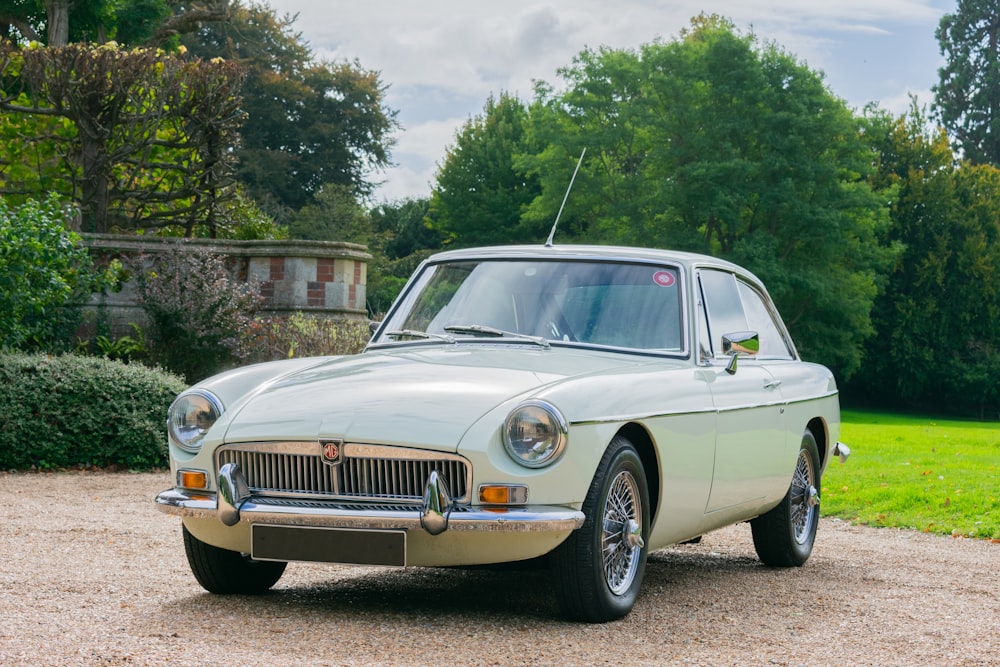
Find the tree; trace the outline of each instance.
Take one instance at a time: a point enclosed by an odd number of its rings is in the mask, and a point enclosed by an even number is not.
[[[372,173],[388,165],[393,131],[397,128],[396,113],[385,106],[385,89],[377,72],[366,70],[357,62],[318,62],[293,28],[294,16],[277,17],[271,9],[258,3],[233,2],[228,22],[204,23],[200,30],[181,39],[190,53],[207,59],[221,57],[240,64],[246,73],[243,108],[247,114],[239,156],[238,178],[257,202],[279,222],[285,223],[316,194],[329,185],[345,186],[362,199],[373,191]]]
[[[519,172],[514,165],[516,155],[531,151],[527,133],[527,110],[517,98],[502,93],[498,99],[491,97],[487,100],[483,114],[468,121],[457,135],[455,145],[449,148],[444,162],[439,171],[432,195],[428,217],[432,228],[443,234],[447,242],[465,245],[485,245],[506,242],[542,241],[547,231],[534,226],[523,226],[521,219],[525,207],[541,192],[538,177]]]
[[[377,243],[368,245],[374,259],[369,266],[366,294],[368,312],[371,317],[376,318],[387,311],[416,267],[433,252],[441,248],[443,241],[443,234],[429,225],[430,198],[422,198],[382,203],[369,211]]]
[[[393,202],[384,202],[371,210],[372,223],[377,233],[384,234],[387,240],[383,249],[386,256],[392,260],[398,260],[428,251],[441,248],[443,241],[442,234],[431,227],[428,220],[430,201],[427,197]]]
[[[649,43],[636,52],[607,49],[583,52],[561,75],[568,83],[563,93],[541,84],[531,112],[531,127],[542,150],[518,162],[527,173],[543,175],[543,192],[525,213],[532,221],[553,220],[566,189],[574,152],[586,146],[586,157],[558,233],[599,242],[671,247],[718,255],[749,267],[767,283],[804,357],[830,365],[841,377],[849,377],[860,365],[863,341],[873,332],[869,313],[878,289],[878,274],[893,257],[883,238],[888,222],[887,207],[865,180],[872,167],[871,145],[863,137],[864,123],[827,90],[820,76],[774,45],[760,45],[753,35],[740,35],[727,20],[700,15],[676,41]]]
[[[306,205],[293,216],[289,226],[289,233],[292,238],[312,240],[349,242],[366,245],[375,241],[371,218],[357,200],[353,192],[347,186],[330,184],[317,193],[312,203]]]
[[[231,0],[203,0],[191,2],[190,0],[125,0],[132,12],[123,16],[119,15],[119,26],[132,28],[133,39],[139,39],[152,25],[155,29],[144,44],[148,46],[161,46],[180,35],[192,33],[202,28],[204,24],[220,23],[230,20]],[[162,5],[167,5],[167,11],[163,11]]]
[[[22,139],[0,150],[0,168],[8,178],[0,187],[8,193],[37,191],[43,181],[57,184],[56,190],[80,199],[85,230],[180,227],[185,234],[206,228],[213,235],[232,229],[230,203],[234,178],[263,212],[282,224],[327,186],[345,186],[362,200],[374,190],[371,174],[388,165],[396,114],[384,106],[385,89],[377,72],[364,70],[357,62],[318,63],[291,25],[293,17],[277,18],[266,5],[228,0],[0,0],[0,26],[12,40],[3,48],[3,110],[32,116],[0,124],[0,135],[19,137],[25,132],[33,152],[21,149]],[[73,43],[53,50],[26,47],[29,40],[44,42],[48,31],[50,44]],[[175,55],[147,49],[120,49],[119,45],[161,45]],[[70,74],[85,87],[85,95],[70,96]],[[29,82],[27,61],[42,63]],[[149,121],[158,116],[167,129],[158,133]],[[82,43],[107,45],[86,51]]]
[[[648,181],[649,107],[643,102],[645,94],[641,89],[646,73],[637,54],[631,51],[603,48],[596,51],[588,49],[576,56],[571,66],[558,71],[566,83],[565,90],[557,93],[552,86],[543,82],[536,83],[536,99],[531,108],[530,134],[541,152],[519,156],[516,167],[540,180],[541,192],[524,211],[526,223],[548,231],[566,200],[556,238],[608,243],[638,243],[643,234],[640,230],[657,215],[659,186]],[[566,194],[581,154],[585,156],[568,199]]]
[[[939,71],[939,83],[933,87],[936,109],[944,126],[953,137],[966,158],[975,164],[992,164],[1000,167],[1000,0],[958,0],[956,12],[942,16],[936,35],[945,64]]]
[[[44,5],[36,0],[0,0],[0,37],[6,40],[17,41],[42,41],[45,31],[43,27],[46,15]]]
[[[237,65],[223,61],[187,61],[148,49],[120,50],[113,45],[18,49],[8,42],[0,46],[0,110],[32,117],[41,129],[50,126],[58,132],[29,138],[49,159],[38,161],[32,170],[9,169],[0,187],[4,193],[26,193],[46,186],[80,202],[82,230],[95,232],[180,225],[189,231],[198,223],[214,230],[220,223],[220,209],[233,195],[232,162],[241,120],[239,88],[241,80]],[[17,164],[17,155],[8,155],[0,164]],[[24,149],[7,146],[16,153]]]
[[[885,290],[876,300],[872,319],[877,332],[866,344],[866,364],[852,390],[894,407],[976,410],[979,416],[993,415],[1000,405],[1000,333],[995,326],[1000,319],[1000,171],[989,165],[956,164],[945,132],[928,130],[928,117],[914,103],[906,116],[892,118],[883,113],[873,116],[870,136],[879,156],[878,168],[871,178],[874,189],[892,194],[890,241],[905,248],[887,275]]]
[[[229,0],[203,0],[192,2],[185,0],[0,0],[0,31],[3,37],[21,43],[36,42],[51,46],[65,46],[70,43],[104,44],[111,39],[128,46],[164,46],[180,34],[193,31],[203,22],[227,20]]]
[[[47,44],[51,46],[64,46],[68,43],[69,37],[69,17],[70,9],[73,4],[72,0],[45,0],[47,15]],[[99,4],[103,5],[106,3],[100,2]]]
[[[665,183],[668,215],[660,223],[661,243],[669,242],[675,229],[686,244],[694,231],[701,237],[693,249],[723,256],[750,267],[766,282],[804,356],[825,363],[846,378],[859,368],[864,340],[872,333],[870,310],[877,291],[877,275],[892,257],[881,240],[888,224],[887,209],[864,179],[871,168],[871,149],[863,137],[864,124],[824,87],[823,78],[774,45],[758,46],[754,37],[737,35],[728,23],[711,17],[699,17],[679,41],[664,47],[645,47],[642,58],[650,67],[652,106],[669,110],[657,119],[651,153],[660,157],[651,163],[653,177]]]

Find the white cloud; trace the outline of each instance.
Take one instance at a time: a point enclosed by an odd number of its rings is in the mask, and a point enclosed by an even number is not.
[[[399,135],[393,153],[396,164],[381,175],[376,175],[375,180],[383,181],[375,199],[393,201],[412,197],[429,196],[439,163],[444,159],[444,147],[452,145],[457,132],[468,118],[452,118],[448,119],[424,122],[409,128]]]

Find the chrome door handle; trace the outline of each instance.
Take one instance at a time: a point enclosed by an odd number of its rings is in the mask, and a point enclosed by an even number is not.
[[[776,389],[782,384],[782,380],[771,380],[764,383],[764,389]]]

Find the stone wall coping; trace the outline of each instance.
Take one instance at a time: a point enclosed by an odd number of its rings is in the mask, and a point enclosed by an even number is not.
[[[342,242],[298,240],[240,240],[168,237],[87,233],[79,233],[85,244],[90,249],[136,253],[161,253],[179,249],[201,247],[226,255],[245,257],[304,257],[353,259],[369,262],[373,258],[364,245]]]

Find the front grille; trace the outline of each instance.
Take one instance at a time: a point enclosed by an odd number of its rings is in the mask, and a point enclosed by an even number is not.
[[[318,442],[286,442],[282,443],[253,443],[223,446],[216,451],[217,470],[229,462],[238,465],[254,495],[377,502],[420,502],[428,476],[434,470],[444,480],[452,499],[458,502],[468,502],[471,471],[467,461],[460,456],[430,451],[396,447],[347,443],[342,445],[340,461],[333,464],[324,461],[321,454],[323,444]]]

